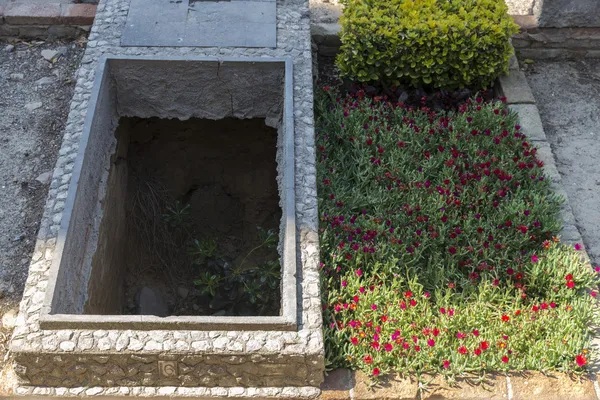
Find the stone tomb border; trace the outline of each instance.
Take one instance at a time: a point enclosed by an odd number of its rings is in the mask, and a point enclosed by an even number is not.
[[[62,144],[52,180],[11,344],[15,371],[21,382],[15,390],[16,395],[67,396],[136,395],[153,396],[162,395],[204,398],[216,397],[309,398],[317,396],[323,379],[324,357],[318,262],[318,225],[314,139],[311,47],[308,0],[280,0],[277,5],[277,48],[121,47],[120,42],[129,7],[129,0],[101,0],[79,71]],[[112,327],[58,327],[43,317],[44,301],[50,282],[50,269],[59,250],[58,239],[81,142],[95,78],[103,56],[195,59],[206,57],[221,60],[232,58],[289,59],[293,66],[293,113],[296,268],[296,328],[265,330],[215,329],[209,330],[157,328],[149,330]]]

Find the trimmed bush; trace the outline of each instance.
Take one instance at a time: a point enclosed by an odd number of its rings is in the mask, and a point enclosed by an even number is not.
[[[345,7],[341,22],[342,27],[341,36],[342,46],[336,62],[344,76],[360,82],[380,82],[385,85],[409,84],[415,87],[432,87],[446,89],[465,87],[484,88],[489,86],[498,76],[507,71],[509,59],[512,53],[509,41],[512,35],[518,32],[518,27],[507,13],[507,8],[504,1],[494,0],[344,0]]]

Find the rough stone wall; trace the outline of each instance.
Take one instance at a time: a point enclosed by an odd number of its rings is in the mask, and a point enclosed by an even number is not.
[[[128,169],[125,159],[127,154],[128,138],[116,142],[116,149],[110,160],[110,171],[103,171],[107,177],[105,182],[100,185],[104,193],[100,200],[103,207],[101,222],[98,233],[97,246],[91,261],[91,272],[87,286],[87,297],[83,312],[87,314],[119,314],[123,311],[124,301],[124,287],[123,282],[126,269],[125,263],[127,248],[127,243],[124,239],[128,231],[128,221],[126,213],[127,199]]]
[[[81,356],[77,358],[52,355],[42,355],[35,358],[28,371],[31,376],[30,384],[39,386],[86,387],[103,386],[116,387],[123,386],[130,387],[139,385],[149,386],[214,387],[277,387],[294,386],[301,387],[312,381],[317,382],[321,377],[316,375],[323,374],[315,367],[319,360],[300,357],[296,364],[290,363],[288,359],[277,355],[264,356],[260,354],[240,356],[188,355],[176,354],[148,355],[120,354],[114,355]],[[70,371],[70,376],[66,379],[61,376],[64,370]],[[165,372],[173,372],[173,376],[165,376]]]
[[[181,361],[184,356],[239,356],[249,353],[265,357],[264,364],[281,365],[282,361],[290,367],[285,378],[278,382],[315,387],[321,383],[324,365],[322,327],[318,265],[318,226],[312,97],[311,47],[308,0],[279,0],[277,6],[278,30],[277,49],[217,48],[120,47],[120,35],[126,19],[129,5],[128,0],[107,0],[100,2],[80,69],[62,146],[54,173],[30,271],[11,344],[19,376],[25,381],[33,381],[41,385],[73,385],[74,366],[81,360],[101,355],[110,356],[104,366],[108,369],[121,366],[115,360],[116,355],[156,357],[160,354],[177,354]],[[42,330],[38,323],[48,280],[48,272],[52,262],[62,215],[98,60],[103,54],[162,56],[265,57],[292,57],[294,66],[294,106],[296,223],[298,279],[298,330],[294,332],[224,332],[83,330]],[[225,372],[223,376],[232,376],[229,380],[219,379],[219,385],[237,386],[235,395],[258,393],[256,389],[244,388],[235,376]],[[52,370],[40,375],[38,363],[43,354],[56,356],[62,361],[52,363]],[[312,389],[284,389],[280,387],[271,393],[316,394]],[[281,377],[280,367],[266,368],[262,376]],[[155,367],[144,373],[153,375],[147,379],[159,382],[159,370],[157,361]],[[77,392],[91,395],[109,393],[110,387],[88,392],[83,390]],[[16,392],[20,394],[33,393],[34,388],[23,386]],[[245,359],[241,364],[254,365],[253,360]],[[47,395],[54,393],[52,388],[43,391]],[[202,340],[196,335],[206,335]]]
[[[565,28],[566,27],[600,27],[600,1],[596,0],[537,0],[540,6],[535,8],[538,26],[543,27]]]
[[[102,95],[96,106],[96,115],[91,124],[93,128],[92,133],[88,139],[90,151],[86,155],[87,160],[82,169],[78,178],[81,188],[78,192],[78,199],[73,206],[73,213],[78,216],[69,226],[69,231],[76,233],[69,235],[72,239],[67,244],[60,241],[58,247],[66,257],[62,261],[57,258],[47,256],[49,261],[62,263],[58,281],[70,283],[55,288],[52,307],[54,312],[61,313],[82,313],[87,296],[88,283],[91,272],[91,256],[95,249],[89,245],[97,242],[94,226],[99,224],[100,219],[96,217],[99,211],[95,206],[99,188],[103,187],[101,181],[106,178],[108,170],[103,174],[98,174],[97,166],[107,165],[116,143],[113,133],[118,123],[118,118],[114,104],[116,94],[114,86],[110,84],[108,76],[103,79],[107,82],[102,87]],[[79,144],[74,142],[65,146],[64,142],[59,154],[59,160],[68,154],[70,158],[68,163],[55,169],[53,179],[60,175],[60,186],[68,188]],[[62,214],[67,197],[66,191],[54,204],[52,222],[57,233],[62,218]],[[79,113],[85,117],[85,107]]]

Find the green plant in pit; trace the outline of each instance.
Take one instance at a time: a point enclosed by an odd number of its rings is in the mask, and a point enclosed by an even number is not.
[[[217,244],[215,240],[210,238],[208,239],[199,240],[194,238],[191,248],[189,249],[189,253],[192,258],[194,264],[198,265],[202,265],[206,260],[211,258],[215,256],[217,248]]]
[[[167,206],[167,212],[163,214],[163,217],[168,224],[173,227],[178,228],[184,227],[189,223],[189,219],[191,211],[191,207],[189,204],[183,205],[180,201],[176,201],[172,204]]]
[[[202,269],[200,276],[194,283],[204,294],[208,294],[214,297],[218,295],[224,298],[226,302],[233,306],[238,303],[246,300],[264,310],[269,307],[274,299],[274,293],[278,293],[278,289],[280,277],[280,264],[278,259],[271,259],[250,267],[245,267],[250,256],[261,249],[270,251],[275,255],[278,241],[278,236],[274,230],[265,230],[259,227],[258,229],[259,244],[250,250],[244,257],[240,263],[232,267],[217,256],[217,244],[211,239],[195,240],[190,252],[195,264],[200,265]]]
[[[506,72],[512,51],[509,41],[512,35],[518,32],[518,27],[507,13],[507,7],[503,1],[493,0],[342,0],[345,6],[341,20],[341,49],[336,61],[343,75],[353,80],[363,82],[380,82],[385,85],[409,84],[417,88],[428,86],[445,89],[464,87],[486,88],[501,74]]]

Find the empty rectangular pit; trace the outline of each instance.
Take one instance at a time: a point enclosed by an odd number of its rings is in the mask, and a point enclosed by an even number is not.
[[[276,156],[277,130],[267,126],[259,119],[190,120],[121,118],[116,132],[117,148],[111,163],[99,236],[101,247],[94,255],[87,299],[84,309],[85,314],[195,315],[279,315],[279,276],[280,265],[275,240],[265,241],[277,237],[281,216],[277,183]],[[202,282],[203,277],[214,283],[214,288]]]
[[[75,165],[45,303],[40,321],[43,328],[104,327],[128,329],[296,329],[295,232],[293,138],[291,63],[284,59],[192,59],[108,58],[100,63],[78,158]],[[214,291],[207,290],[206,278],[219,275],[218,270],[227,274],[248,274]],[[265,264],[281,273],[267,282],[260,280]],[[267,231],[276,232],[273,251],[262,245]],[[251,300],[248,293],[271,294],[269,301]],[[269,283],[274,290],[263,290]]]

